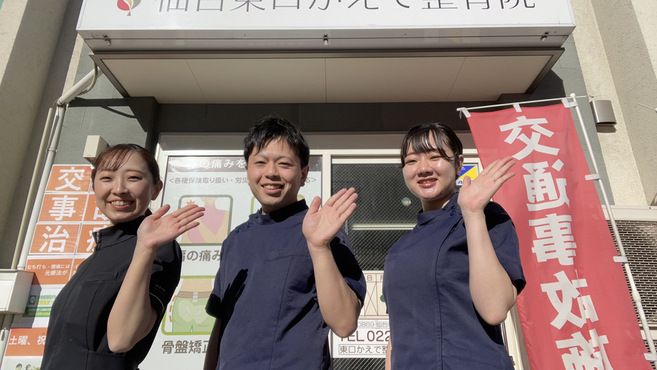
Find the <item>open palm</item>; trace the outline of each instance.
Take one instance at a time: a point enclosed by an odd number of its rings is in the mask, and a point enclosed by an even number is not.
[[[349,189],[342,189],[335,194],[327,201],[325,205],[320,207],[321,200],[318,196],[314,198],[304,219],[302,229],[304,235],[310,248],[328,246],[331,240],[332,240],[348,218],[352,215],[356,208],[356,202],[357,194],[354,188]]]
[[[463,212],[475,212],[482,211],[493,196],[507,180],[514,176],[514,173],[509,171],[516,162],[512,157],[506,157],[499,160],[494,161],[483,171],[479,175],[475,180],[465,177],[459,193],[458,203]]]
[[[155,249],[160,246],[173,240],[183,233],[199,225],[197,219],[203,216],[204,208],[194,204],[190,204],[167,215],[164,214],[170,209],[170,205],[165,205],[143,220],[138,230],[138,238],[144,245]]]

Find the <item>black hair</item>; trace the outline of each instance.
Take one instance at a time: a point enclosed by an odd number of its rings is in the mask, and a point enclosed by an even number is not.
[[[294,125],[288,121],[282,118],[272,116],[268,116],[259,120],[250,130],[244,141],[244,157],[247,162],[250,155],[259,151],[273,141],[279,139],[284,141],[294,150],[300,161],[302,169],[309,164],[309,147],[304,138],[300,130]]]
[[[153,179],[153,184],[157,184],[161,181],[160,176],[159,167],[152,153],[137,144],[117,144],[106,149],[95,158],[91,174],[92,184],[95,179],[97,172],[102,170],[115,171],[119,169],[128,159],[131,154],[138,153],[146,163],[149,171]]]
[[[400,154],[401,166],[404,167],[404,160],[411,148],[413,152],[420,153],[424,153],[434,151],[438,152],[444,158],[454,161],[458,159],[463,154],[463,147],[461,141],[453,130],[447,125],[440,123],[427,123],[413,126],[406,134],[403,139]],[[454,153],[453,157],[448,156],[444,148],[447,147]],[[432,146],[431,141],[432,136],[433,137],[436,147]]]

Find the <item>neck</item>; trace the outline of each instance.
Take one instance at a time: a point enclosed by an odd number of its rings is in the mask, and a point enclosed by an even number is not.
[[[426,212],[435,210],[443,208],[448,204],[454,192],[455,191],[451,191],[447,196],[436,199],[435,199],[428,201],[422,201],[422,208],[423,212]]]

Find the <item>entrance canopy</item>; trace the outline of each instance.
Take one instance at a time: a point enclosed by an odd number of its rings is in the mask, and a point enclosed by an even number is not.
[[[153,96],[161,103],[327,103],[394,102],[483,101],[496,100],[501,94],[524,93],[532,90],[561,55],[563,44],[575,27],[568,0],[147,0],[128,0],[108,1],[85,0],[77,29],[93,51],[95,60],[119,91],[127,97]]]

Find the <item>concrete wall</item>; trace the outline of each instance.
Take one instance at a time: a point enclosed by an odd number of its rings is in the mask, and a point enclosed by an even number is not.
[[[605,2],[589,0],[572,2],[577,24],[575,39],[580,51],[582,69],[589,93],[598,97],[612,100],[618,122],[616,132],[599,134],[602,149],[608,168],[617,205],[649,205],[657,192],[657,173],[654,169],[654,160],[657,156],[657,113],[652,108],[657,107],[657,78],[655,66],[657,58],[657,27],[653,19],[657,5],[654,1],[646,0]]]
[[[0,129],[3,133],[0,137],[0,174],[0,243],[0,267],[9,267],[13,253],[21,217],[41,135],[47,112],[47,107],[61,94],[66,78],[75,43],[75,25],[80,4],[80,0],[5,0],[0,11]]]

